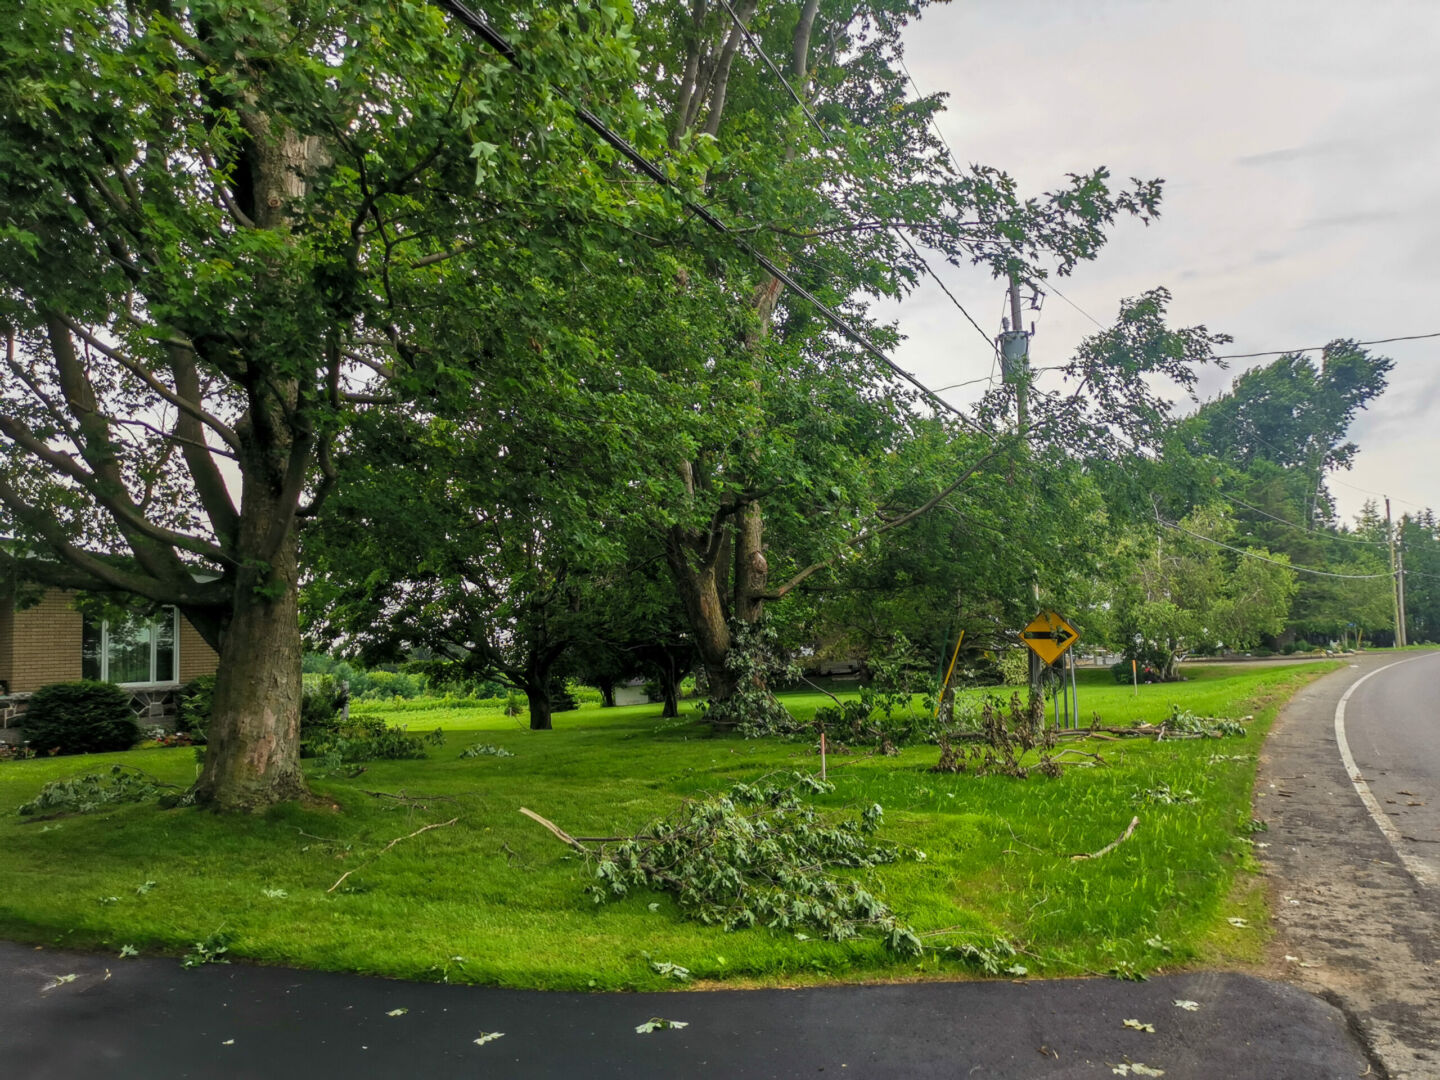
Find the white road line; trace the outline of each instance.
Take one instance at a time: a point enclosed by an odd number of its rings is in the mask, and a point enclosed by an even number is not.
[[[1402,835],[1382,808],[1359,770],[1346,739],[1345,716],[1347,703],[1356,690],[1369,679],[1389,669],[1425,657],[1421,656],[1394,662],[1367,673],[1350,685],[1337,703],[1334,719],[1335,737],[1348,775],[1362,802],[1404,866],[1422,886],[1433,887],[1437,884],[1436,873],[1431,866],[1402,849]]]

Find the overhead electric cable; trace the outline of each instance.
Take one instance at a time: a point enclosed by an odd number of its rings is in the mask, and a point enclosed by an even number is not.
[[[918,390],[925,398],[956,417],[968,428],[984,432],[963,411],[939,396],[912,374],[901,367],[847,320],[728,226],[725,222],[687,193],[660,169],[583,105],[568,101],[577,118],[651,180],[674,193],[683,206],[713,230],[723,235],[767,272],[813,306],[824,319],[868,354]],[[517,68],[521,67],[518,53],[487,21],[459,0],[432,0],[436,5],[446,9]]]
[[[1106,326],[1060,291],[1050,280],[1046,279],[1042,287],[1042,291],[1047,290],[1053,292],[1062,300],[1100,329],[1107,330]]]
[[[1166,520],[1157,513],[1157,522],[1162,526],[1231,551],[1248,558],[1288,568],[1296,571],[1324,577],[1352,580],[1369,580],[1387,578],[1392,578],[1396,575],[1391,572],[1375,574],[1345,574],[1315,569],[1260,555],[1195,532],[1176,523]]]
[[[779,67],[749,30],[727,0],[718,0],[749,46],[762,60],[827,144],[835,146],[835,140],[818,119],[799,94],[788,81]],[[998,350],[993,339],[978,323],[919,252],[913,243],[898,226],[892,224],[887,226],[907,247],[925,271],[936,283],[945,295],[982,337],[997,357]]]
[[[1330,345],[1303,347],[1238,354],[1226,354],[1215,356],[1214,359],[1230,359],[1253,358],[1276,355],[1283,355],[1326,350]],[[1427,333],[1353,342],[1351,344],[1362,346],[1384,344],[1406,341],[1440,338],[1440,331]]]
[[[1395,501],[1416,507],[1422,510],[1430,510],[1432,507],[1397,496],[1392,496],[1385,493],[1363,488],[1338,479],[1334,476],[1327,478],[1330,482],[1339,484],[1352,490],[1381,498],[1391,498]]]
[[[1389,541],[1371,541],[1310,529],[1300,524],[1275,515],[1222,492],[1216,493],[1239,506],[1291,528],[1317,537],[1349,543],[1383,547],[1389,547]]]

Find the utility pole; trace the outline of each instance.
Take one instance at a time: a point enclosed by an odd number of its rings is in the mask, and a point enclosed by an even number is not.
[[[1024,328],[1024,315],[1018,274],[1012,272],[1009,276],[1008,292],[1010,309],[1010,317],[1000,337],[1002,381],[1015,386],[1017,399],[1017,430],[1023,439],[1028,423],[1028,390],[1030,378],[1029,359],[1029,334]],[[1035,654],[1030,652],[1029,680],[1032,694],[1041,696],[1043,717],[1043,664]],[[1040,599],[1040,587],[1037,579],[1032,584],[1037,605]]]
[[[1401,633],[1400,645],[1408,647],[1408,628],[1405,595],[1405,578],[1403,536],[1403,529],[1404,517],[1402,516],[1397,535],[1396,550],[1397,574],[1396,579],[1398,598],[1399,621]]]
[[[1385,501],[1387,536],[1390,548],[1390,565],[1393,578],[1392,597],[1394,604],[1394,621],[1395,625],[1394,640],[1397,647],[1405,645],[1405,633],[1403,599],[1403,563],[1397,555],[1396,537],[1392,522],[1390,500],[1387,495]]]
[[[1016,386],[1018,427],[1023,432],[1028,423],[1028,387],[1030,378],[1028,345],[1030,335],[1024,328],[1019,276],[1013,273],[1009,277],[1009,296],[1011,315],[1007,326],[1000,336],[1001,346],[1002,381]]]

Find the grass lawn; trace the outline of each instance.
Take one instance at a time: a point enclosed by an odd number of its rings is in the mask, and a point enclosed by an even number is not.
[[[233,956],[266,963],[531,988],[651,989],[674,985],[651,972],[647,957],[684,965],[700,980],[771,984],[960,975],[967,970],[944,955],[897,963],[874,942],[837,944],[759,929],[731,933],[681,920],[668,896],[640,895],[597,907],[584,896],[585,864],[517,809],[525,805],[576,835],[619,835],[672,811],[681,798],[777,770],[819,770],[815,753],[800,743],[712,736],[695,720],[660,721],[658,706],[588,708],[555,716],[556,731],[536,734],[496,711],[448,709],[394,713],[413,730],[445,729],[447,742],[421,761],[374,762],[357,778],[310,777],[322,805],[284,807],[248,820],[138,803],[41,822],[13,811],[51,779],[124,761],[183,786],[195,775],[191,749],[164,749],[0,764],[0,936],[43,944],[179,953],[219,929],[232,936]],[[1195,667],[1187,684],[1117,687],[1106,671],[1081,674],[1081,715],[1116,725],[1165,717],[1173,701],[1204,715],[1256,717],[1246,737],[1219,740],[1087,742],[1108,764],[1028,780],[929,773],[936,747],[910,747],[897,756],[832,755],[833,806],[884,805],[882,838],[924,850],[929,858],[882,867],[871,882],[892,907],[934,944],[1014,941],[1031,973],[1053,975],[1258,959],[1266,928],[1261,890],[1242,886],[1255,865],[1243,836],[1259,744],[1279,706],[1302,684],[1339,665],[1333,662],[1289,667]],[[1074,862],[1070,854],[1097,851],[1119,835],[1134,814],[1141,820],[1132,838],[1101,859]],[[1198,797],[1194,803],[1157,803],[1144,794],[1163,785]],[[500,745],[516,756],[458,758],[475,741]],[[389,840],[458,816],[458,823],[408,839],[376,857]],[[827,701],[821,694],[794,694],[786,704],[802,714]],[[416,807],[371,792],[424,796]],[[348,869],[353,871],[340,890],[326,892]]]

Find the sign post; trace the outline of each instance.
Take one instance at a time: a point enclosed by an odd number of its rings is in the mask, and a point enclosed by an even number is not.
[[[1052,610],[1043,609],[1021,631],[1021,640],[1039,660],[1050,667],[1054,666],[1078,640],[1078,632],[1061,616]],[[1070,709],[1067,701],[1067,721]],[[1078,699],[1075,705],[1078,712]]]

